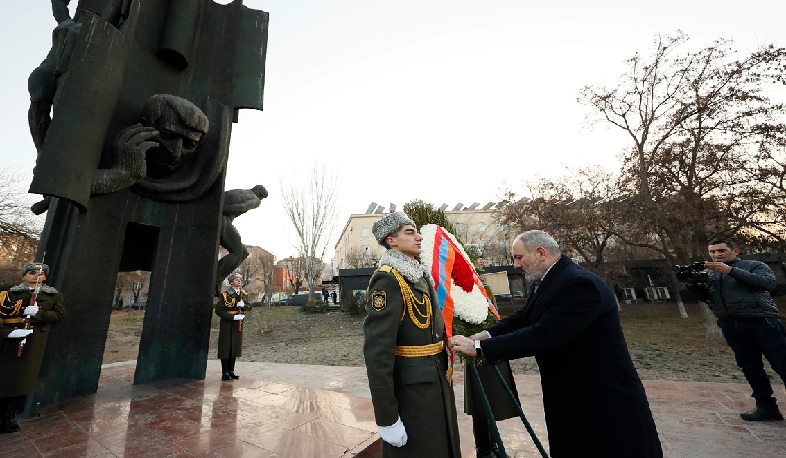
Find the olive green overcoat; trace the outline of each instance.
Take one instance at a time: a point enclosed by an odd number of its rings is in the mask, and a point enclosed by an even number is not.
[[[484,391],[496,421],[499,421],[519,416],[516,405],[505,388],[500,381],[495,369],[499,369],[500,373],[519,404],[517,389],[510,365],[508,361],[503,361],[493,365],[484,359],[480,364],[475,365]],[[467,364],[476,364],[467,360],[465,364],[464,375],[464,413],[471,415],[487,415],[477,389],[477,384],[475,379],[468,369]]]
[[[225,359],[238,357],[242,356],[243,334],[242,326],[238,325],[239,321],[234,320],[234,316],[239,313],[244,314],[251,309],[251,304],[245,302],[245,292],[238,293],[232,288],[219,294],[215,309],[215,313],[220,319],[218,344],[217,347],[217,355],[218,359]],[[237,305],[243,300],[244,306],[241,312]]]
[[[29,303],[32,293],[25,283],[11,288],[0,304],[0,314],[4,323],[0,331],[0,398],[27,395],[33,391],[39,372],[45,348],[50,325],[61,321],[66,317],[63,296],[53,287],[43,285],[35,301],[39,307],[39,311],[31,317],[31,327],[34,332],[26,337],[21,357],[16,356],[21,339],[12,339],[6,338],[12,330],[24,327],[24,323],[18,321],[25,316],[21,314]]]
[[[461,457],[454,392],[447,379],[448,360],[446,351],[431,356],[407,357],[395,355],[396,346],[421,346],[445,341],[445,325],[433,290],[424,277],[414,283],[406,281],[413,294],[416,304],[428,297],[432,306],[430,324],[422,329],[414,321],[425,324],[425,304],[420,305],[410,313],[405,304],[399,283],[389,266],[383,266],[372,275],[367,293],[367,317],[364,323],[364,354],[376,423],[381,426],[391,426],[400,416],[408,436],[408,442],[402,447],[395,447],[383,441],[382,457],[418,458]]]

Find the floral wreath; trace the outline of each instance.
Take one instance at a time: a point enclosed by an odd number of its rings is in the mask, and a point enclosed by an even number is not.
[[[457,334],[471,335],[500,319],[493,301],[465,250],[453,235],[440,226],[432,224],[422,226],[420,232],[423,238],[421,243],[422,251],[420,257],[422,263],[428,270],[432,277],[437,299],[444,318],[447,337]]]

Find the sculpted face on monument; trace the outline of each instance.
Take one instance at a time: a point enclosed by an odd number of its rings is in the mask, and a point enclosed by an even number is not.
[[[152,139],[159,145],[149,149],[146,154],[147,178],[157,180],[167,179],[177,174],[181,170],[192,166],[198,152],[199,145],[208,128],[208,120],[197,107],[184,99],[168,95],[156,95],[150,98],[144,109],[144,124],[155,128],[159,134]]]
[[[204,138],[209,128],[209,120],[201,109],[186,99],[170,94],[157,94],[150,97],[143,105],[140,122],[122,129],[111,145],[113,164],[109,169],[98,169],[91,188],[93,194],[106,194],[130,187],[140,194],[157,200],[172,201],[187,201],[199,197],[212,184],[223,168],[226,158],[223,150],[205,148]]]

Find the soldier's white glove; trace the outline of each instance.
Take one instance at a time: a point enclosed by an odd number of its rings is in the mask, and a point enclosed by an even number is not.
[[[245,317],[245,315],[241,314],[238,314],[234,315],[234,320],[237,321],[243,320]]]
[[[36,314],[39,310],[39,306],[35,305],[31,306],[27,306],[24,310],[23,315],[27,316],[31,316]]]
[[[33,333],[33,329],[15,329],[6,337],[9,338],[22,338],[28,336],[28,335]]]
[[[407,443],[408,437],[403,423],[399,417],[394,425],[388,426],[378,426],[378,431],[380,436],[383,440],[396,447],[402,447]]]
[[[245,306],[244,301],[240,300],[242,301],[239,301],[236,305],[236,307],[240,308],[244,308]]]

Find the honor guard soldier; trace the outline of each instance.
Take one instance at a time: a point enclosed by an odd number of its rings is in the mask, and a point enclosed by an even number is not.
[[[39,373],[50,325],[62,321],[65,316],[63,296],[54,288],[44,284],[49,273],[49,266],[41,263],[26,264],[22,271],[22,283],[6,291],[0,292],[0,316],[2,323],[0,330],[0,396],[0,432],[10,433],[21,430],[15,419],[17,412],[23,404],[25,396],[33,391]]]
[[[375,417],[380,436],[383,440],[382,457],[461,457],[455,402],[445,343],[445,326],[428,272],[416,258],[420,253],[422,237],[409,217],[401,212],[392,212],[373,224],[372,231],[378,243],[387,249],[369,283],[366,306],[368,314],[364,324],[364,354]]]
[[[245,312],[251,309],[251,305],[244,302],[246,294],[242,289],[242,283],[243,279],[241,273],[233,273],[227,277],[230,287],[219,295],[215,308],[215,312],[220,318],[220,324],[217,357],[221,360],[222,370],[222,380],[240,379],[234,372],[236,358],[242,355],[243,331]]]

